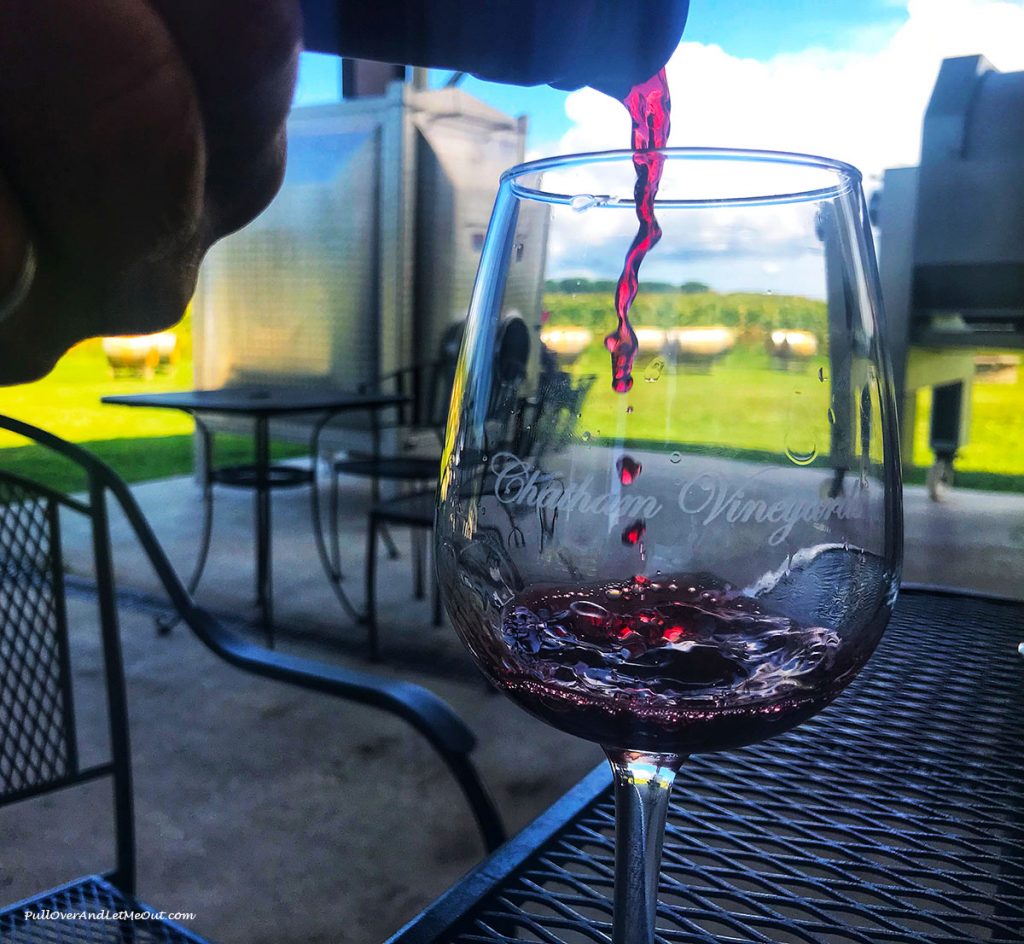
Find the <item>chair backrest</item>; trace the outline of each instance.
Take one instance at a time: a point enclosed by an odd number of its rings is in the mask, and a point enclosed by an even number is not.
[[[63,494],[42,483],[0,471],[0,699],[0,816],[10,804],[105,777],[113,782],[117,866],[104,874],[124,892],[134,893],[135,856],[133,806],[124,671],[120,644],[107,505],[117,508],[149,562],[176,613],[203,645],[225,662],[251,674],[385,712],[401,719],[427,740],[449,770],[471,808],[487,851],[493,851],[507,838],[500,817],[469,756],[476,742],[472,731],[450,707],[429,690],[407,682],[267,650],[217,620],[196,604],[169,560],[125,481],[89,451],[20,421],[0,415],[0,428],[18,434],[70,462],[86,478],[85,499]],[[66,582],[60,556],[62,513],[81,515],[90,528],[105,680],[109,758],[82,765],[75,735],[75,700],[79,679],[73,668],[78,632],[68,634]],[[95,722],[92,712],[81,716]]]
[[[449,405],[460,351],[465,330],[465,321],[460,321],[449,326],[442,335],[436,358],[430,366],[426,392],[423,425],[436,430],[442,438],[444,429],[447,422]]]
[[[491,395],[488,410],[488,418],[505,419],[516,409],[521,387],[527,375],[531,343],[529,331],[524,320],[516,315],[503,320],[498,330],[494,359]]]
[[[514,408],[516,397],[527,372],[531,342],[528,328],[521,317],[513,315],[504,319],[499,327],[495,347],[488,417],[495,417]],[[426,406],[422,425],[435,429],[442,439],[447,421],[454,380],[466,322],[459,322],[450,326],[442,336],[437,358],[430,366],[425,400]]]
[[[541,376],[522,436],[513,449],[519,456],[530,456],[536,461],[548,453],[563,448],[574,437],[578,419],[588,394],[596,380],[596,375],[572,375],[557,370]]]
[[[69,496],[35,479],[0,470],[0,807],[106,778],[112,785],[115,815],[115,867],[106,873],[113,883],[130,893],[134,887],[134,834],[130,759],[124,678],[117,620],[105,490],[98,478],[65,453],[86,476],[85,498]],[[73,672],[68,600],[62,550],[62,533],[70,515],[83,519],[91,533],[99,614],[99,635],[105,671],[86,680]],[[86,695],[80,689],[93,679],[106,690],[98,701],[105,705],[109,752],[105,760],[82,762],[76,722],[76,695]]]

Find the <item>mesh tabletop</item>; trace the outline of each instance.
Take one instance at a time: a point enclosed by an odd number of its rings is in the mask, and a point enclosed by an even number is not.
[[[920,591],[903,593],[878,652],[856,682],[834,705],[801,727],[766,744],[690,760],[677,780],[670,809],[659,893],[658,940],[691,944],[762,944],[962,944],[985,941],[1018,944],[1024,940],[1024,667],[1016,647],[1024,638],[1024,605]],[[606,942],[610,939],[614,825],[609,776],[600,769],[392,940],[396,943]]]

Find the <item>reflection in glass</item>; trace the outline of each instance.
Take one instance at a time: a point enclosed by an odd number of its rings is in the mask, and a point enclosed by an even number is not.
[[[876,276],[857,171],[836,162],[790,155],[668,150],[657,206],[663,237],[646,261],[632,314],[639,349],[628,394],[614,391],[604,337],[615,324],[612,292],[634,224],[630,153],[555,159],[517,168],[504,176],[482,258],[455,385],[442,472],[437,523],[439,577],[451,618],[482,669],[496,685],[537,718],[604,746],[615,770],[619,813],[615,941],[650,942],[664,802],[677,769],[688,753],[738,747],[783,732],[827,705],[863,667],[885,627],[898,583],[901,551],[899,468],[889,378],[880,348]],[[530,341],[517,371],[502,370],[501,339],[520,318]],[[539,288],[532,306],[504,291],[512,279]]]

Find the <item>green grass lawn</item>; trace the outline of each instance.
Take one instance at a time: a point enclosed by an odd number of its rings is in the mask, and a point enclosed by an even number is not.
[[[152,393],[191,388],[193,384],[192,360],[189,352],[185,353],[178,365],[166,374],[157,374],[147,381],[140,376],[112,376],[99,342],[95,339],[80,344],[65,356],[48,376],[34,383],[0,389],[0,412],[33,424],[74,442],[87,442],[128,439],[141,440],[167,436],[188,436],[193,430],[193,421],[186,415],[175,411],[106,406],[99,402],[102,396],[117,394]],[[0,430],[0,448],[14,446],[19,440],[11,434]]]
[[[0,413],[35,425],[71,441],[80,443],[112,466],[126,481],[135,482],[187,474],[193,469],[192,418],[178,411],[102,405],[100,397],[115,394],[151,393],[192,388],[193,374],[188,321],[178,327],[181,361],[170,372],[145,379],[140,376],[112,376],[98,338],[82,343],[66,355],[47,377],[34,383],[0,389]],[[0,429],[0,467],[29,476],[40,475],[54,487],[74,492],[83,486],[80,474],[42,447],[25,445],[21,438]],[[253,445],[247,437],[219,435],[216,440],[217,464],[233,464],[250,460]],[[275,458],[305,453],[304,449],[289,443],[274,443],[272,449]]]
[[[796,372],[774,369],[766,352],[739,348],[703,373],[683,367],[662,371],[655,382],[644,378],[644,367],[652,358],[638,357],[634,389],[623,397],[608,389],[608,356],[602,351],[588,351],[573,367],[574,374],[594,374],[598,377],[582,410],[577,430],[597,438],[621,438],[654,444],[675,438],[690,449],[724,445],[751,456],[779,455],[784,444],[779,442],[780,429],[789,429],[794,449],[803,455],[827,456],[830,443],[829,426],[817,379],[819,368],[827,374],[828,357],[811,358]],[[971,441],[958,453],[956,484],[961,487],[1024,492],[1024,369],[1014,385],[975,383],[973,387]],[[905,475],[907,482],[922,483],[933,458],[928,448],[929,392],[921,391],[914,438],[913,465]]]
[[[755,345],[740,345],[705,374],[686,368],[663,371],[655,382],[643,377],[652,355],[638,357],[634,390],[624,398],[608,389],[608,356],[596,343],[572,369],[576,374],[595,374],[598,378],[584,406],[577,429],[598,437],[628,437],[652,442],[666,439],[666,424],[692,448],[725,443],[747,453],[779,453],[780,410],[798,451],[828,453],[829,428],[817,379],[818,369],[828,370],[828,357],[811,358],[798,372],[774,369],[766,353]],[[181,361],[172,372],[151,377],[112,376],[98,339],[85,342],[66,355],[51,374],[37,383],[0,389],[0,412],[29,422],[92,449],[130,482],[187,474],[193,468],[192,419],[177,411],[106,406],[99,402],[103,395],[190,389],[193,385],[190,324],[187,317],[177,329]],[[1014,384],[975,383],[973,389],[971,440],[957,456],[957,484],[962,487],[1024,490],[1024,368]],[[824,307],[818,301],[705,294],[690,296],[640,296],[637,308],[655,323],[677,318],[698,323],[728,322],[741,330],[793,320],[817,331]],[[545,306],[553,309],[553,323],[592,323],[595,330],[607,320],[607,300],[603,295],[547,296]],[[910,481],[921,481],[931,460],[927,445],[929,414],[927,392],[922,392],[918,410]],[[0,431],[0,467],[27,470],[38,467],[42,453]],[[247,461],[252,445],[246,437],[217,436],[218,464]],[[303,447],[287,443],[274,443],[274,456],[299,455]],[[54,484],[72,486],[51,464]]]
[[[645,367],[655,357],[639,355],[634,370],[634,388],[624,396],[610,390],[607,353],[591,349],[575,366],[575,373],[593,374],[597,377],[583,408],[577,429],[598,438],[623,437],[640,441],[669,441],[691,446],[724,446],[749,451],[777,453],[781,450],[780,422],[792,433],[791,445],[806,451],[828,451],[829,427],[825,408],[815,408],[827,391],[818,380],[818,369],[828,370],[828,357],[812,358],[797,371],[774,370],[767,354],[760,350],[738,349],[705,370],[682,366],[660,370],[655,381]]]
[[[828,452],[830,435],[821,393],[814,381],[819,369],[829,373],[828,356],[810,358],[798,372],[775,370],[767,354],[753,339],[777,327],[804,328],[821,337],[828,333],[825,303],[805,298],[705,292],[639,293],[633,310],[635,325],[666,327],[678,325],[725,325],[747,340],[703,374],[686,367],[663,370],[654,382],[643,376],[654,355],[638,356],[633,389],[625,398],[608,390],[609,360],[598,341],[615,323],[607,292],[550,290],[543,300],[552,326],[569,325],[589,328],[597,339],[572,368],[575,374],[594,374],[598,378],[583,408],[578,429],[603,438],[626,437],[651,444],[677,437],[691,450],[726,444],[749,455],[780,455],[779,430],[786,429],[796,440],[791,444],[805,455],[813,448],[820,457]],[[1024,491],[1024,367],[1013,384],[973,383],[970,441],[960,449],[956,463],[956,482],[959,487]],[[905,476],[909,482],[922,482],[933,458],[928,447],[931,391],[920,391],[910,467]],[[624,412],[632,404],[633,414]]]

